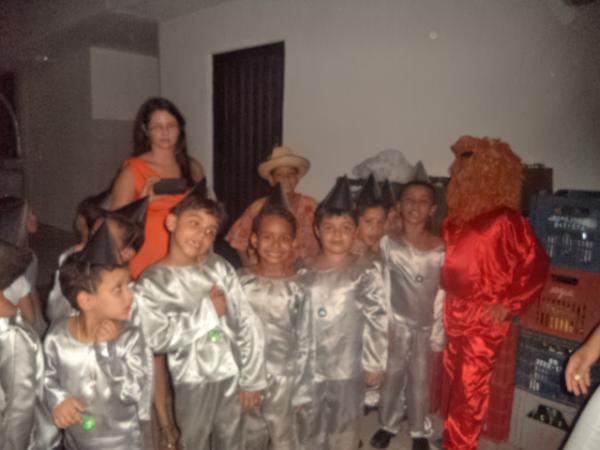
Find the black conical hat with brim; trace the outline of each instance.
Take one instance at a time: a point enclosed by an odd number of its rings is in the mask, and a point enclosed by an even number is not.
[[[113,213],[125,218],[130,221],[139,223],[143,225],[145,224],[148,211],[149,203],[149,198],[150,197],[146,196],[130,203],[120,208],[113,211]]]
[[[92,265],[99,265],[112,267],[116,266],[120,266],[124,263],[121,258],[116,244],[106,220],[92,236],[83,249],[76,255],[79,261],[88,263]]]
[[[336,209],[344,211],[350,211],[354,209],[354,202],[353,202],[348,178],[345,175],[337,178],[336,183],[319,206]]]
[[[383,203],[382,194],[379,186],[373,174],[371,174],[366,181],[363,186],[358,196],[357,201],[357,205],[361,206],[376,205],[380,205]]]
[[[270,207],[283,207],[289,210],[291,210],[288,202],[282,187],[280,183],[277,183],[274,187],[270,195],[266,199],[265,204],[264,202],[263,208]]]
[[[382,201],[385,208],[391,208],[395,206],[396,202],[396,196],[392,186],[388,179],[386,179],[383,184],[381,191],[382,197]]]
[[[23,247],[27,246],[27,230],[28,204],[23,198],[12,197],[4,197],[0,199],[0,239],[17,247]]]

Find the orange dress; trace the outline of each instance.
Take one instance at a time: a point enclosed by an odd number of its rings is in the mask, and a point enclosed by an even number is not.
[[[130,263],[130,269],[132,277],[136,279],[146,268],[155,263],[167,255],[169,244],[169,233],[165,226],[165,220],[171,209],[186,196],[184,194],[168,195],[156,197],[149,205],[145,229],[145,240],[144,244],[140,250]],[[125,161],[123,167],[131,167],[134,174],[134,179],[135,199],[140,198],[147,179],[150,177],[160,177],[160,175],[144,161],[140,158],[133,157]]]

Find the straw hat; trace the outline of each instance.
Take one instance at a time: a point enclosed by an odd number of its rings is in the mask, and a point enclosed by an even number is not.
[[[267,160],[258,166],[258,172],[261,177],[268,180],[269,176],[273,170],[279,167],[293,167],[297,169],[300,177],[303,177],[308,171],[310,167],[310,162],[306,159],[294,153],[290,148],[281,146],[273,149],[271,154]]]

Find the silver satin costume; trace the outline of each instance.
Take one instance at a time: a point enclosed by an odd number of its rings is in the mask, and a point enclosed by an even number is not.
[[[366,259],[357,257],[345,267],[326,270],[308,269],[302,279],[309,291],[313,317],[314,347],[312,361],[314,375],[313,398],[311,404],[301,413],[298,434],[305,450],[349,450],[357,448],[359,440],[358,430],[364,395],[364,371],[380,373],[385,370],[387,356],[387,319],[385,309],[384,283],[381,270]]]
[[[309,403],[312,376],[309,365],[309,356],[312,343],[311,306],[305,288],[299,283],[298,275],[282,279],[265,278],[242,270],[240,280],[250,304],[262,323],[265,335],[265,355],[268,385],[264,392],[264,398],[260,409],[256,408],[244,415],[245,450],[293,450],[297,448],[294,426],[294,414],[295,408]]]
[[[381,428],[396,435],[400,430],[403,418],[407,409],[410,433],[413,438],[426,436],[431,432],[427,416],[429,401],[430,367],[430,353],[432,349],[439,351],[443,349],[445,338],[443,327],[443,307],[444,293],[440,288],[440,272],[444,261],[445,251],[443,246],[429,251],[418,250],[401,238],[393,238],[384,235],[380,244],[385,263],[389,271],[390,295],[388,367],[382,384],[379,417]]]
[[[72,307],[70,303],[64,295],[61,288],[59,278],[59,269],[57,269],[54,278],[54,283],[52,289],[48,295],[46,306],[46,316],[51,323],[60,319],[73,315],[78,314],[78,311]],[[70,247],[59,256],[58,263],[58,267],[62,266],[66,258],[74,252],[74,247]]]
[[[36,332],[22,317],[19,311],[14,317],[0,317],[0,442],[2,450],[46,450],[55,448],[60,442],[59,432],[53,425],[51,416],[43,401],[43,386],[44,358],[41,344]]]
[[[242,418],[239,390],[256,391],[266,388],[264,356],[264,337],[261,324],[247,301],[235,270],[225,259],[212,253],[202,264],[180,267],[155,264],[146,270],[135,285],[135,297],[144,333],[154,353],[166,353],[175,393],[175,411],[177,423],[181,431],[181,441],[185,450],[207,449],[218,450],[242,450]],[[227,314],[220,318],[216,314],[209,293],[215,284],[224,292],[227,302]]]
[[[52,412],[66,398],[77,397],[86,407],[85,415],[95,417],[96,427],[87,432],[79,425],[70,426],[65,430],[63,443],[67,450],[140,450],[148,448],[143,435],[149,421],[153,390],[153,356],[139,329],[126,322],[120,336],[114,341],[93,344],[79,342],[71,334],[68,328],[69,318],[65,318],[53,324],[44,341],[46,358],[45,381],[45,401]]]

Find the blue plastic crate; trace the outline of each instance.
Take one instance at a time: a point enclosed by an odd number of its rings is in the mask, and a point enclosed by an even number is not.
[[[533,198],[530,219],[537,235],[551,258],[554,266],[594,272],[600,272],[600,199],[593,196],[561,196],[541,195]]]
[[[575,349],[579,347],[580,343],[567,340],[544,334],[522,329],[519,344],[519,350],[517,356],[517,363],[516,386],[539,396],[571,406],[580,406],[587,400],[587,396],[575,396],[567,391],[564,380],[564,373],[568,359]],[[592,391],[600,382],[600,364],[595,364],[592,369]]]

